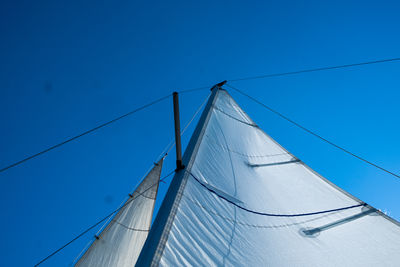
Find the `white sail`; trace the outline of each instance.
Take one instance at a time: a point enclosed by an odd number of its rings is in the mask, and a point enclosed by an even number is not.
[[[123,206],[110,222],[105,229],[93,243],[80,259],[75,266],[112,267],[130,267],[134,266],[145,241],[148,235],[150,228],[155,201],[158,189],[163,160],[162,158],[148,174]]]
[[[184,183],[179,190],[167,222],[160,231],[162,234],[155,244],[150,243],[157,239],[149,239],[144,248],[156,247],[155,252],[143,251],[138,263],[149,263],[153,266],[333,266],[400,266],[400,224],[340,189],[316,173],[278,144],[261,130],[235,102],[225,90],[218,90],[203,131],[198,140],[199,144],[194,157],[188,165],[183,176]],[[335,209],[346,208],[338,211],[311,215],[305,214]],[[272,216],[270,215],[299,215],[297,216]]]

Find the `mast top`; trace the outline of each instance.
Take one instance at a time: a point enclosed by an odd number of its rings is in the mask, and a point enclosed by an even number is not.
[[[228,82],[226,81],[228,80],[225,80],[221,82],[216,84],[217,85],[215,85],[210,89],[211,91],[215,88],[219,89],[221,87]]]

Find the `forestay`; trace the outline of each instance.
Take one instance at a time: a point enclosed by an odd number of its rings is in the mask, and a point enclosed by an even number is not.
[[[148,174],[123,206],[110,222],[102,233],[96,239],[80,259],[75,266],[83,266],[109,267],[113,266],[118,267],[130,267],[134,266],[148,234],[150,227],[162,168],[163,160],[162,158]]]
[[[159,251],[153,256],[152,265],[173,266],[398,266],[400,261],[400,226],[396,221],[367,205],[338,211],[308,216],[284,217],[275,217],[262,215],[252,212],[276,214],[300,214],[360,205],[364,203],[350,195],[323,178],[278,144],[260,129],[238,105],[225,90],[218,90],[204,133],[199,139],[200,144],[192,164],[185,171],[186,183],[175,214],[171,214],[169,231],[163,235],[158,244]]]

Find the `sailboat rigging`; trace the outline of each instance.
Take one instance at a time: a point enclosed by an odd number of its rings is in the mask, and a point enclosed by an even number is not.
[[[140,198],[138,203],[132,201],[132,208],[121,209],[98,238],[78,261],[77,266],[272,266],[396,266],[400,260],[400,223],[341,189],[317,173],[267,135],[238,105],[220,83],[213,87],[210,96],[182,158],[178,156],[176,173],[152,225],[151,220],[157,190],[152,190],[150,196]],[[141,192],[145,184],[157,183],[161,173],[162,161],[155,166],[136,191]]]

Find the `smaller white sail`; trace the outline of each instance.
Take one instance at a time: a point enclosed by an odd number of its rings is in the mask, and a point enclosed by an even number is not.
[[[81,267],[85,266],[108,267],[114,266],[117,267],[130,267],[134,266],[149,233],[159,182],[163,162],[162,158],[148,174],[127,201],[123,205],[119,211],[110,222],[105,229],[96,239],[75,265]]]

